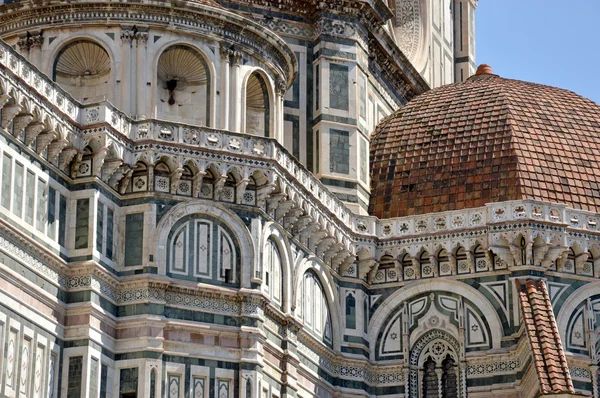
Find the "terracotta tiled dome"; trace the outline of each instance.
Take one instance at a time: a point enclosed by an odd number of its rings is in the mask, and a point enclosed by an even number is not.
[[[478,73],[464,82],[441,87],[422,94],[380,123],[373,136],[371,150],[372,193],[370,204],[370,214],[384,218],[477,207],[490,202],[524,199],[536,199],[566,204],[571,207],[600,212],[600,105],[569,91],[553,87],[502,78],[491,73],[491,68],[479,68]]]

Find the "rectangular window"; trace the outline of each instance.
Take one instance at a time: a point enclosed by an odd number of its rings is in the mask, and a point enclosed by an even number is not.
[[[59,208],[59,230],[58,241],[61,246],[65,247],[66,233],[66,221],[67,199],[62,195],[60,195]]]
[[[97,214],[96,237],[96,247],[99,253],[103,254],[103,237],[104,233],[103,229],[104,225],[104,207],[105,209],[104,203],[98,202],[97,209]]]
[[[69,363],[68,367],[69,373],[68,372],[67,391],[67,398],[81,398],[81,393],[83,360],[83,356],[74,356],[69,359]]]
[[[7,209],[10,209],[11,188],[12,170],[12,158],[5,153],[3,157],[2,174],[2,186],[1,201],[1,205]]]
[[[57,359],[58,355],[52,351],[50,358],[50,367],[48,371],[48,398],[55,398],[56,382],[57,378],[56,375],[58,370],[57,365]]]
[[[128,368],[126,369],[120,369],[119,387],[120,395],[122,397],[137,397],[138,373],[138,368]]]
[[[108,370],[106,364],[102,364],[101,367],[101,374],[100,389],[100,393],[99,398],[106,398],[107,396],[107,374]]]
[[[36,226],[39,231],[44,232],[46,217],[47,219],[47,208],[46,204],[48,200],[47,199],[47,195],[46,184],[44,180],[38,179],[37,190],[36,222]]]
[[[25,220],[28,224],[33,225],[34,210],[35,200],[35,188],[36,186],[35,181],[36,181],[34,172],[28,170],[26,176],[26,183],[25,190],[26,188],[25,215]]]
[[[89,391],[89,397],[94,397],[94,398],[98,396],[98,379],[99,363],[98,359],[92,357],[91,360],[90,368]]]
[[[89,225],[89,199],[81,199],[76,201],[76,217],[75,240],[75,249],[83,249],[88,247]]]
[[[47,211],[48,225],[48,229],[47,233],[49,237],[54,241],[56,237],[56,193],[55,188],[49,187],[48,192]]]
[[[361,74],[359,78],[359,87],[360,109],[360,117],[364,120],[366,120],[366,113],[367,115],[366,106],[366,78],[365,76]]]
[[[320,67],[318,64],[315,68],[315,109],[319,111],[320,103]]]
[[[106,230],[106,257],[112,260],[113,254],[113,224],[114,214],[112,209],[107,208],[107,216],[106,221],[107,225]]]
[[[315,133],[315,139],[316,155],[315,157],[316,159],[315,171],[317,175],[318,174],[320,169],[320,136],[319,131],[318,129]]]
[[[330,129],[330,155],[329,159],[330,163],[330,172],[345,174],[349,174],[349,156],[350,152],[349,141],[349,131]]]
[[[142,265],[143,231],[144,213],[138,213],[136,214],[130,214],[126,215],[126,225],[125,248],[125,258],[124,265],[129,266]]]
[[[368,162],[367,143],[363,138],[360,138],[359,141],[360,163],[360,178],[363,182],[367,183],[368,165],[367,167]]]
[[[330,64],[330,93],[329,97],[330,101],[330,108],[348,111],[349,109],[349,71],[348,66],[336,64]]]
[[[23,197],[23,190],[24,166],[17,162],[15,165],[14,181],[13,185],[14,189],[13,194],[13,213],[20,218],[22,217]]]

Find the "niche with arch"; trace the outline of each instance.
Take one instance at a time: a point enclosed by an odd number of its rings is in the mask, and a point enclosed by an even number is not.
[[[78,100],[85,103],[91,103],[105,100],[109,100],[110,91],[109,87],[111,79],[111,60],[109,55],[103,47],[93,41],[87,40],[78,40],[67,45],[60,51],[54,61],[53,72],[53,80]]]
[[[168,48],[160,55],[157,67],[157,92],[156,117],[160,119],[180,122],[203,126],[210,124],[210,102],[211,82],[208,64],[204,56],[194,48],[183,45],[176,45]]]
[[[270,137],[270,104],[267,83],[262,75],[257,72],[253,72],[249,77],[246,86],[245,109],[245,132],[248,134],[267,137]]]
[[[174,225],[168,235],[167,242],[167,276],[219,285],[239,286],[240,280],[240,258],[239,245],[234,235],[228,227],[218,219],[205,215],[194,214],[183,218]]]
[[[298,316],[303,322],[306,329],[315,337],[330,347],[332,347],[332,329],[331,316],[328,302],[321,282],[313,271],[309,270],[305,272],[300,284],[297,296],[297,303],[296,312]]]

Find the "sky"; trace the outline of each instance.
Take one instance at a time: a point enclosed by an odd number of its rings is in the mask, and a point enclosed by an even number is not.
[[[479,0],[476,12],[476,64],[486,63],[490,65],[495,73],[503,77],[528,81],[559,87],[573,91],[600,104],[600,0]]]

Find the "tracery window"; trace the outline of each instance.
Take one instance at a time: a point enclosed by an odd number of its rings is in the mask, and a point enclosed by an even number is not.
[[[331,317],[329,309],[329,305],[322,286],[317,276],[313,272],[309,270],[304,275],[302,279],[299,292],[297,296],[297,311],[300,318],[302,319],[306,329],[312,334],[327,345],[332,347],[332,330]]]
[[[169,233],[167,241],[167,255],[168,275],[191,280],[209,280],[213,283],[239,284],[239,250],[229,229],[219,221],[208,216],[192,215],[177,222]]]
[[[265,245],[264,254],[264,265],[265,263],[264,272],[265,272],[264,279],[264,291],[273,301],[281,306],[282,302],[282,284],[283,280],[282,273],[282,262],[278,246],[270,237]]]
[[[351,293],[346,296],[346,328],[351,329],[356,329],[356,300],[353,294]]]

